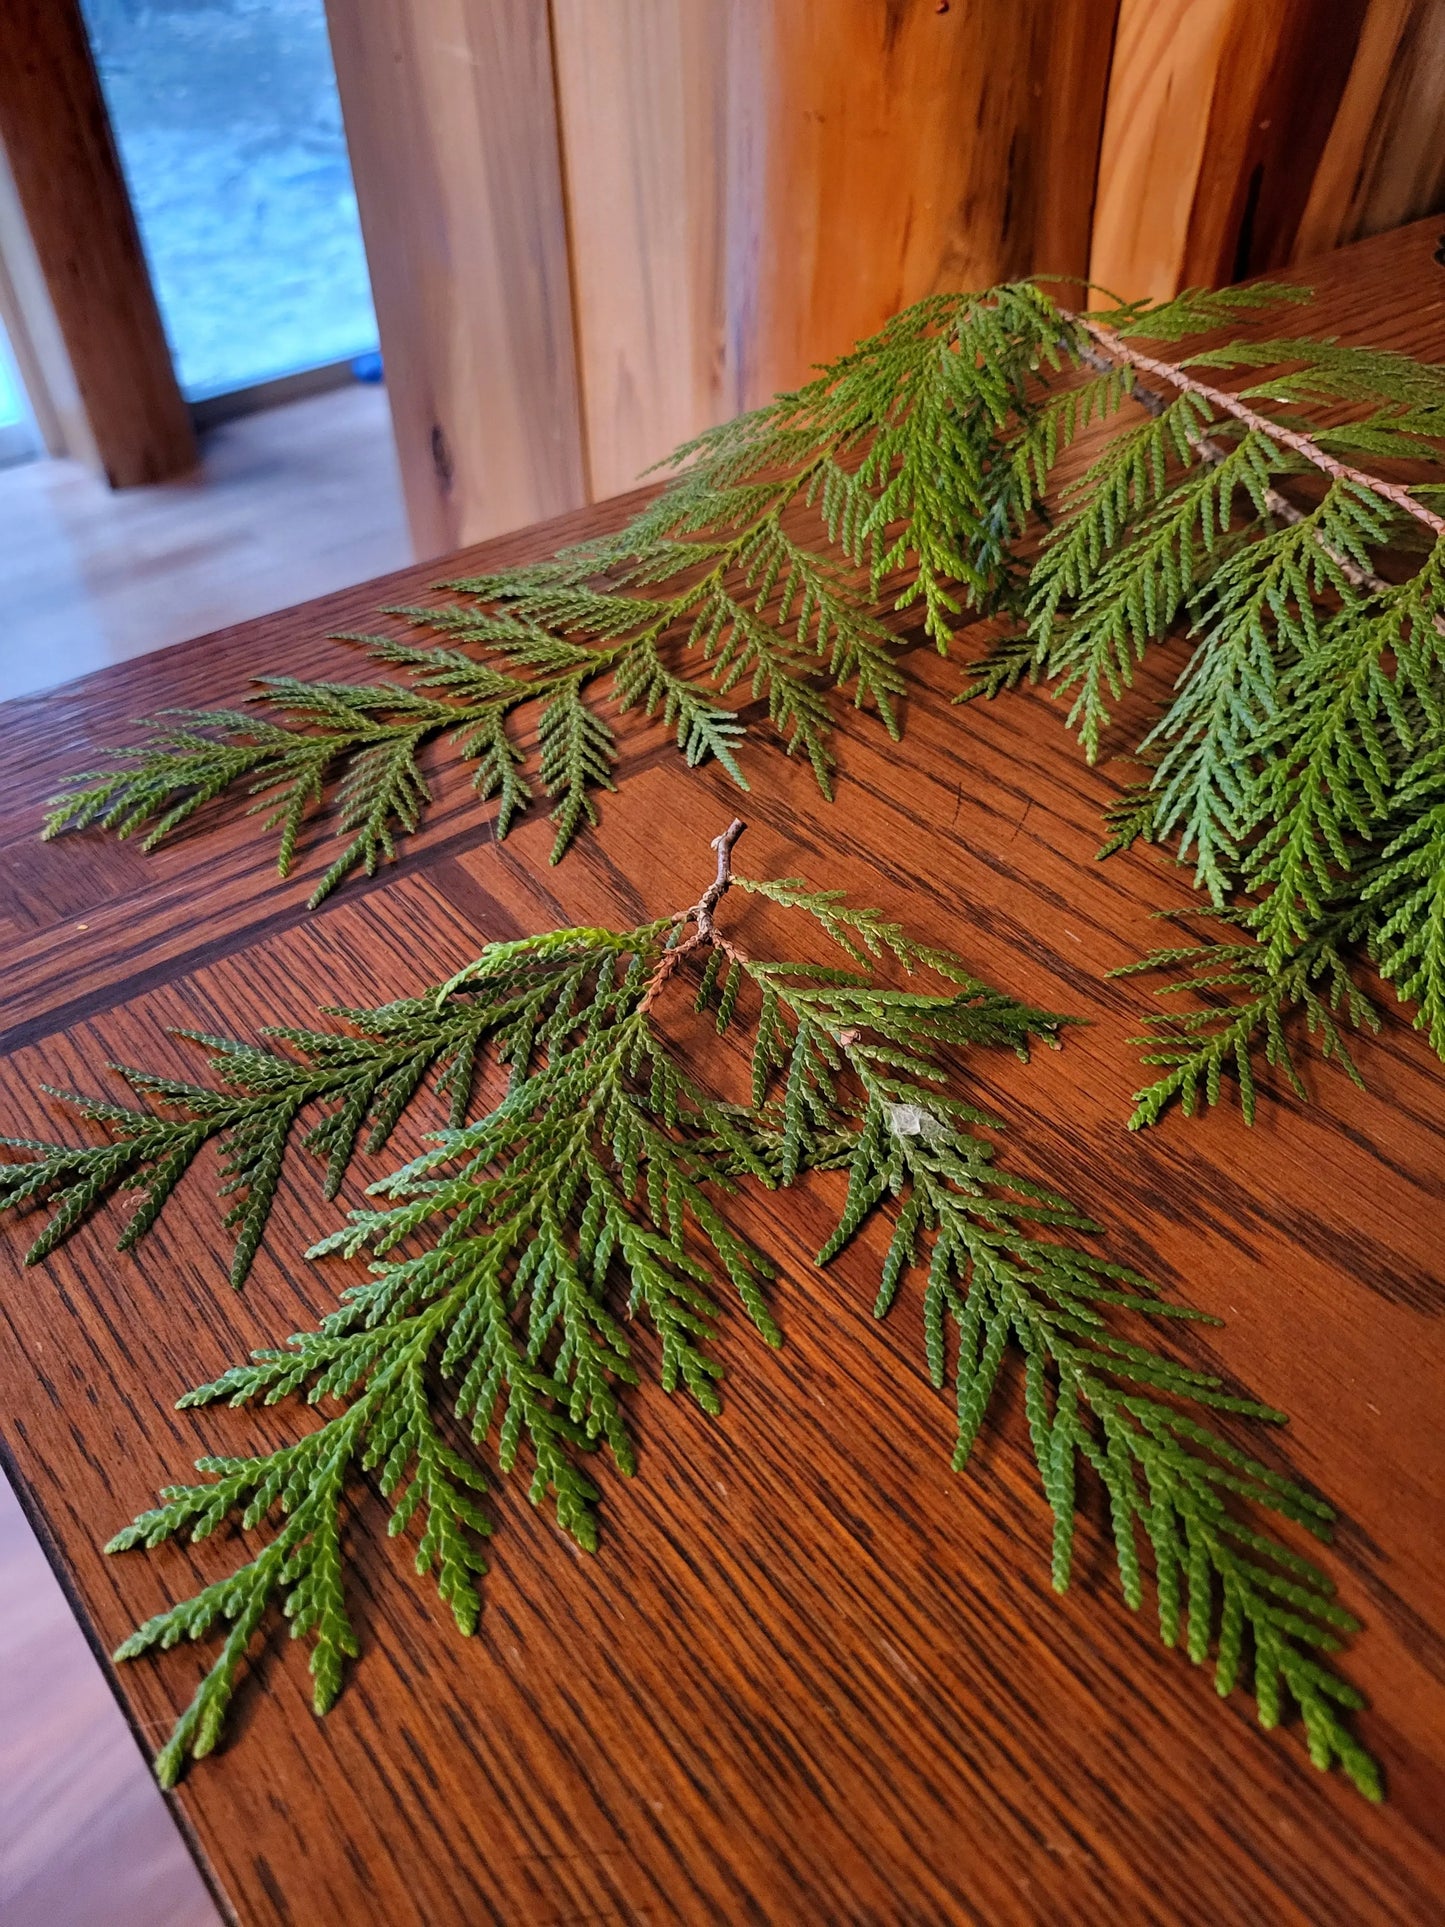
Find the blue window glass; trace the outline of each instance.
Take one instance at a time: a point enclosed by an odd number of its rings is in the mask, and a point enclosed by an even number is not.
[[[191,399],[214,395],[374,350],[378,339],[321,0],[83,0],[94,51],[182,387]]]
[[[0,428],[11,428],[26,421],[28,412],[11,359],[3,328],[0,328]]]
[[[40,452],[39,439],[20,377],[16,367],[4,326],[0,322],[0,468],[28,459]]]

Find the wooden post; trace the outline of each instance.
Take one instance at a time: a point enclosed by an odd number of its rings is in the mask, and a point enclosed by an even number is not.
[[[4,151],[0,145],[0,315],[44,450],[53,457],[71,456],[98,470],[101,466],[76,385],[74,375]]]
[[[77,0],[5,0],[0,7],[0,135],[55,329],[63,346],[94,458],[114,488],[159,481],[193,469],[198,455],[191,423],[175,374]]]
[[[370,270],[410,525],[418,555],[431,556],[575,507],[587,500],[547,6],[540,0],[327,0],[328,18]]]

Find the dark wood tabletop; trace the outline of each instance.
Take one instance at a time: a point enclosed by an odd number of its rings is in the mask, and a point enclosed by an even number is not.
[[[1372,1702],[1358,1724],[1389,1785],[1381,1810],[1308,1764],[1297,1722],[1266,1735],[1241,1692],[1228,1699],[1122,1603],[1095,1494],[1087,1500],[1069,1596],[1049,1590],[1049,1516],[1031,1460],[1016,1380],[968,1471],[949,1473],[950,1413],[925,1376],[916,1292],[876,1325],[866,1250],[819,1273],[810,1263],[842,1195],[836,1174],[746,1209],[785,1269],[775,1297],[787,1343],[768,1355],[739,1315],[724,1320],[725,1411],[715,1422],[646,1385],[632,1402],[642,1466],[630,1483],[603,1473],[603,1543],[587,1559],[504,1481],[480,1634],[462,1640],[369,1504],[357,1505],[350,1549],[362,1656],[328,1719],[311,1714],[304,1650],[272,1634],[224,1746],[173,1797],[216,1887],[245,1923],[724,1921],[1429,1922],[1445,1914],[1445,1164],[1439,1063],[1398,1013],[1359,1052],[1368,1090],[1315,1065],[1308,1108],[1268,1079],[1252,1132],[1232,1107],[1131,1137],[1122,1128],[1140,1072],[1129,1039],[1154,1001],[1149,981],[1104,976],[1158,940],[1151,912],[1187,902],[1187,878],[1149,849],[1095,865],[1100,810],[1128,770],[1086,768],[1056,706],[1036,691],[957,709],[958,675],[901,618],[909,692],[901,747],[864,719],[842,732],[836,803],[756,732],[744,747],[749,828],[736,859],[752,875],[802,874],[884,908],[1009,990],[1088,1019],[1061,1051],[983,1062],[970,1087],[1009,1118],[1009,1159],[1093,1209],[1115,1254],[1227,1323],[1176,1341],[1294,1419],[1268,1449],[1341,1509],[1328,1567],[1366,1627],[1342,1663]],[[498,845],[461,769],[436,760],[436,806],[397,864],[306,913],[306,896],[335,851],[318,825],[291,880],[277,881],[269,839],[232,806],[151,856],[97,835],[38,843],[42,799],[160,706],[235,701],[255,673],[364,678],[357,652],[325,639],[452,572],[510,563],[618,524],[619,502],[161,653],[0,711],[0,1122],[8,1133],[63,1136],[82,1128],[37,1091],[41,1082],[122,1096],[105,1061],[198,1070],[168,1024],[247,1035],[330,1002],[375,1003],[443,978],[490,940],[570,922],[634,921],[693,901],[738,795],[718,768],[687,772],[658,727],[625,718],[619,792],[558,868],[536,816]],[[201,1454],[294,1434],[297,1412],[175,1411],[180,1392],[317,1316],[351,1275],[299,1257],[392,1158],[359,1162],[340,1204],[323,1204],[311,1168],[290,1174],[249,1285],[233,1295],[208,1170],[193,1177],[138,1253],[118,1258],[114,1208],[36,1270],[20,1264],[31,1225],[0,1227],[1,1420],[10,1469],[98,1651],[226,1564],[223,1542],[105,1559],[102,1542]],[[1301,327],[1445,360],[1445,274],[1427,223],[1313,263]],[[144,1746],[155,1746],[209,1660],[189,1649],[119,1669],[114,1684]]]

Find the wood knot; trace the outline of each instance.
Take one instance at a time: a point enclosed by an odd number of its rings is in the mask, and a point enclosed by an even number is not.
[[[454,461],[447,436],[439,423],[434,423],[431,430],[430,443],[433,468],[445,493],[450,494],[454,480]]]

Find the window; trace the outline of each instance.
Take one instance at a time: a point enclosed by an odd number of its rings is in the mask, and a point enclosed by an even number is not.
[[[182,389],[197,400],[375,351],[377,334],[321,0],[81,0]]]
[[[20,379],[3,325],[0,323],[0,466],[27,459],[38,452],[38,439]]]

